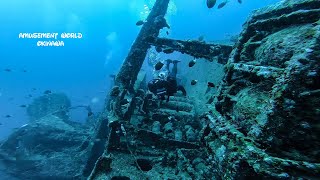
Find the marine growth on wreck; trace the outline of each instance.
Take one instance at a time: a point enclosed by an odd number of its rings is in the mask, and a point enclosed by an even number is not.
[[[139,30],[118,71],[105,78],[111,82],[110,89],[102,91],[104,98],[101,110],[95,111],[88,104],[74,104],[66,93],[48,90],[36,97],[32,97],[31,103],[20,107],[25,109],[29,122],[11,132],[0,144],[0,172],[3,172],[3,179],[42,179],[133,180],[140,179],[153,180],[193,179],[197,180],[208,179],[320,179],[320,0],[283,0],[252,12],[243,25],[240,33],[222,41],[210,41],[198,31],[198,38],[184,39],[172,38],[168,35],[175,32],[175,24],[170,18],[179,12],[178,2],[171,0],[156,0],[144,3],[144,10],[135,24]],[[206,0],[197,2],[203,5],[209,12],[223,10],[233,5],[241,6],[251,1],[234,0],[226,1]],[[74,110],[84,114],[85,119],[82,123],[72,120]],[[106,39],[111,40],[116,38],[117,34],[110,34]],[[3,118],[12,119],[13,115],[7,114]],[[99,98],[92,98],[91,103],[98,102]],[[11,69],[5,69],[5,73],[13,73]]]

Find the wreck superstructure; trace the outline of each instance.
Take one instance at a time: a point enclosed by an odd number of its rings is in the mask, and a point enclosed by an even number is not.
[[[196,111],[192,102],[185,97],[179,96],[172,97],[169,102],[158,105],[155,99],[148,99],[144,89],[134,88],[137,76],[146,57],[148,49],[155,46],[162,51],[169,54],[177,51],[188,54],[198,58],[206,58],[210,60],[216,58],[221,62],[226,62],[228,56],[232,49],[232,46],[213,44],[207,44],[197,41],[186,41],[167,39],[158,37],[160,29],[165,27],[170,28],[164,17],[168,6],[169,0],[157,0],[132,47],[121,69],[116,78],[117,84],[112,90],[111,95],[115,97],[111,102],[112,110],[109,115],[109,126],[110,130],[109,137],[106,148],[102,156],[97,161],[89,179],[103,179],[122,178],[126,177],[131,179],[150,178],[157,178],[162,179],[166,177],[171,179],[177,176],[186,176],[183,169],[178,170],[176,166],[178,163],[186,168],[191,165],[187,157],[197,154],[199,158],[194,158],[200,169],[204,167],[206,163],[200,157],[205,158],[207,155],[205,149],[201,150],[201,146],[199,142],[199,135],[201,128],[201,124],[196,121]],[[193,178],[200,178],[213,176],[207,167],[207,172],[198,173],[194,170]],[[151,106],[150,111],[147,115],[138,111],[142,101],[149,106]],[[125,98],[132,99],[125,111],[121,106],[121,102]]]
[[[207,44],[203,42],[166,39],[157,37],[160,29],[167,26],[164,17],[169,0],[158,0],[148,18],[148,22],[143,27],[117,77],[120,91],[114,102],[114,109],[113,116],[109,118],[110,134],[106,150],[97,162],[94,170],[89,179],[93,179],[125,177],[129,179],[151,178],[166,179],[184,178],[197,179],[207,179],[213,177],[227,179],[250,178],[269,178],[316,177],[319,172],[319,154],[317,150],[319,133],[319,101],[317,80],[319,71],[319,35],[320,1],[286,1],[272,7],[257,11],[248,20],[235,47],[216,44]],[[137,89],[132,88],[147,52],[151,45],[164,49],[168,54],[176,51],[188,54],[197,58],[214,59],[221,63],[226,64],[226,75],[219,88],[217,94],[212,95],[208,102],[208,112],[203,114],[197,114],[193,104],[189,102],[187,98],[176,96],[174,101],[162,104],[151,111],[152,116],[143,116],[139,118],[135,110]],[[119,102],[130,93],[132,100],[128,108],[123,113]],[[310,107],[311,103],[316,105],[308,110],[303,110],[305,106]],[[282,149],[289,146],[293,149],[288,150]],[[299,124],[309,126],[298,128]]]
[[[37,159],[40,155],[52,160],[58,156],[60,164],[56,171],[56,178],[65,179],[88,179],[92,180],[107,179],[278,179],[319,179],[320,169],[319,135],[320,121],[320,0],[287,0],[254,12],[243,26],[243,30],[234,46],[194,40],[183,41],[158,37],[161,28],[170,28],[165,17],[170,0],[157,0],[116,77],[104,109],[97,120],[89,119],[85,128],[70,123],[66,117],[70,105],[67,98],[61,95],[50,95],[38,99],[30,109],[34,121],[28,126],[21,128],[0,146],[0,157],[16,171],[26,176],[31,169],[44,171],[47,166],[51,168],[46,161]],[[150,48],[155,48],[160,52],[168,54],[178,52],[212,62],[214,61],[224,65],[225,76],[215,90],[211,92],[199,106],[195,100],[178,93],[167,102],[161,102],[148,93],[145,82],[145,73],[140,70]],[[57,112],[56,106],[44,112],[37,107],[52,105],[49,99],[55,96],[59,97],[59,105],[67,108]],[[53,140],[69,147],[66,152],[60,146],[51,151],[46,150],[45,145]],[[29,137],[39,137],[48,131],[52,133],[40,146],[31,141]],[[35,177],[48,179],[47,172]],[[70,158],[70,162],[66,164],[62,163],[65,158]],[[26,151],[31,158],[26,159],[23,155]],[[17,144],[23,148],[15,150]],[[30,152],[39,153],[36,157]],[[52,126],[53,121],[59,126]],[[40,127],[41,132],[34,131]],[[209,73],[211,69],[203,69]]]

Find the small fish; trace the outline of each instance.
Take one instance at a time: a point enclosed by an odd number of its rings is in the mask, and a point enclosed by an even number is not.
[[[136,21],[136,25],[139,26],[143,25],[144,23],[144,21],[140,20],[137,22]]]
[[[242,1],[243,0],[238,0],[238,4],[239,2],[241,5]]]
[[[30,93],[28,96],[29,98],[33,97]]]
[[[52,93],[51,90],[48,90],[44,91],[44,94],[51,94]]]
[[[215,84],[211,82],[208,82],[207,84],[207,88],[205,94],[206,94],[212,90],[213,87],[214,89],[215,85]]]
[[[166,31],[166,34],[169,35],[169,31]]]
[[[189,62],[189,67],[193,67],[196,63],[196,59],[192,60]]]
[[[23,128],[29,125],[27,124],[22,125],[20,128]]]
[[[28,71],[24,69],[21,71],[25,73]]]
[[[4,124],[0,123],[0,127],[1,126]]]
[[[216,0],[207,0],[207,3],[206,1],[207,6],[209,9],[214,7],[216,3]]]
[[[211,82],[209,82],[207,83],[208,87],[212,87],[211,88],[215,87],[215,84]]]
[[[199,80],[192,80],[191,83],[191,85],[196,85],[198,81]]]
[[[36,88],[32,88],[33,92],[34,91],[38,90]]]
[[[8,68],[4,69],[5,72],[12,72],[12,70]]]
[[[159,61],[155,66],[156,67],[154,67],[156,71],[157,69],[157,71],[161,69],[162,68],[164,64],[163,63]]]
[[[25,108],[28,106],[26,105],[20,105],[20,107]]]
[[[228,2],[229,1],[225,1],[223,2],[218,5],[218,9],[220,9],[224,7]]]
[[[10,115],[6,115],[5,118],[11,118],[13,116]]]

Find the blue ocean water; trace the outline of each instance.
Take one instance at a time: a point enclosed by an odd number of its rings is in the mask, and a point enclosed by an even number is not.
[[[2,0],[0,4],[0,114],[0,139],[4,138],[15,128],[29,122],[24,108],[19,106],[31,103],[33,98],[40,96],[46,90],[66,93],[70,98],[73,105],[90,105],[96,113],[101,109],[107,92],[110,87],[110,74],[115,74],[121,65],[140,29],[134,24],[146,14],[146,5],[151,8],[152,1],[144,0],[98,0],[94,1],[88,0],[71,0],[67,1],[59,0],[12,0],[8,1]],[[202,35],[208,40],[224,40],[230,35],[239,33],[242,25],[252,10],[280,1],[278,0],[244,0],[241,5],[235,0],[231,0],[223,9],[208,9],[204,0],[174,0],[168,15],[168,20],[171,27],[169,37],[177,39],[195,39]],[[64,40],[66,46],[60,47],[36,47],[37,39],[19,39],[19,33],[36,33],[38,32],[75,32],[84,34],[81,39],[74,39]],[[74,121],[83,121],[86,117],[86,112],[78,111],[73,116]],[[10,118],[4,117],[8,115],[12,116]],[[4,70],[9,68],[11,72]]]

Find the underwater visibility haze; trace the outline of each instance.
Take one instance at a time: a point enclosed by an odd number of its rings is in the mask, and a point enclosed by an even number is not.
[[[31,179],[232,179],[319,179],[320,169],[319,135],[320,123],[320,0],[119,0],[66,0],[12,0],[0,2],[0,123],[0,180]]]

